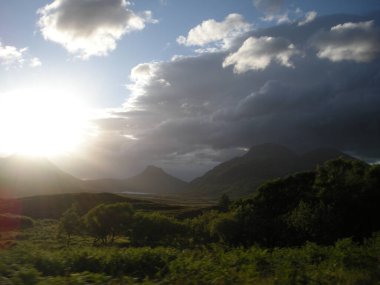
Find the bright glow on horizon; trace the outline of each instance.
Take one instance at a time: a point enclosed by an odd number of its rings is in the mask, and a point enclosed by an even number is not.
[[[11,154],[15,153],[24,155],[35,156],[55,156],[76,150],[83,141],[88,127],[89,113],[81,101],[74,97],[72,92],[63,90],[34,88],[32,89],[26,89],[0,94],[0,153],[7,154]]]

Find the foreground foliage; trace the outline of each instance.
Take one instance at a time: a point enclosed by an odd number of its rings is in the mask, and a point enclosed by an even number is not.
[[[73,245],[69,247],[59,247],[59,241],[47,247],[37,241],[31,242],[20,238],[12,248],[0,252],[0,284],[79,284],[237,284],[377,284],[380,280],[380,235],[376,235],[360,245],[347,238],[338,241],[332,246],[322,246],[312,243],[306,243],[303,247],[266,249],[254,246],[249,248],[226,248],[217,243],[206,247],[191,248],[183,250],[171,247],[160,247],[118,248],[117,243],[113,246],[94,247],[86,245],[86,241],[78,238],[73,240]]]

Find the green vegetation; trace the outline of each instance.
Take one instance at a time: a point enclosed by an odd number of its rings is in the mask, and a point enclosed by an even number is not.
[[[191,248],[185,250],[173,247],[148,247],[118,248],[117,240],[113,246],[92,247],[86,239],[74,238],[71,247],[60,247],[59,240],[44,246],[44,240],[27,241],[20,238],[12,248],[1,252],[0,267],[0,284],[154,284],[343,284],[376,284],[380,279],[380,236],[376,235],[361,244],[356,243],[349,239],[343,239],[330,246],[321,246],[314,243],[306,243],[303,247],[266,249],[254,246],[247,248],[227,248],[219,244],[213,244],[207,247]],[[49,234],[49,225],[45,224],[38,230],[45,228],[48,238],[54,239],[54,230]],[[28,229],[25,234],[34,235],[34,229]]]
[[[0,214],[0,232],[12,230],[22,228],[28,228],[33,226],[34,224],[34,220],[28,217],[19,215],[9,214]]]
[[[79,234],[81,230],[81,225],[82,225],[80,217],[78,213],[78,209],[74,203],[68,210],[64,212],[59,222],[59,234],[64,232],[67,236],[67,243],[69,246],[71,236],[75,234]]]
[[[84,224],[89,235],[95,237],[95,243],[100,240],[102,244],[106,244],[109,240],[112,244],[116,235],[125,233],[130,225],[131,221],[131,217],[133,212],[132,207],[127,203],[116,203],[114,204],[102,204],[90,210],[84,217]]]
[[[59,220],[36,220],[27,227],[3,228],[1,235],[3,249],[0,253],[0,284],[221,284],[380,284],[380,209],[380,166],[371,166],[359,161],[338,159],[326,163],[313,172],[305,172],[267,182],[259,187],[254,196],[232,202],[227,195],[223,195],[214,209],[199,211],[195,217],[178,219],[164,211],[143,211],[125,202],[100,204],[85,212],[76,206],[66,209]]]

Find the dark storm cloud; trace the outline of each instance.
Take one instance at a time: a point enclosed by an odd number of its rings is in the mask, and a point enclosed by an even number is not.
[[[137,66],[131,73],[130,96],[121,111],[114,113],[117,118],[102,123],[101,128],[108,130],[118,130],[116,139],[120,155],[131,160],[139,158],[140,163],[154,163],[165,166],[178,174],[190,173],[194,175],[226,159],[241,153],[252,145],[267,142],[284,144],[296,149],[304,150],[322,146],[329,146],[374,159],[380,158],[380,62],[373,54],[365,56],[365,60],[332,61],[320,57],[314,43],[322,33],[330,33],[332,26],[345,27],[377,19],[354,16],[331,16],[317,19],[307,25],[292,24],[254,32],[237,40],[229,52],[209,53],[193,56],[177,57],[170,61],[147,63]],[[249,37],[267,37],[280,38],[287,43],[285,50],[291,42],[300,53],[292,58],[292,69],[278,61],[270,62],[261,69],[246,69],[237,74],[230,68],[223,68],[223,63],[231,53],[236,53]],[[368,32],[362,31],[367,36],[357,35],[357,39],[368,38]],[[377,29],[375,22],[371,22],[371,29]],[[113,139],[109,132],[108,141]]]

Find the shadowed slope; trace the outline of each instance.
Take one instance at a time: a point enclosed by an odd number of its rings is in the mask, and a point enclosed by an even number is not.
[[[265,180],[279,177],[296,172],[314,169],[319,164],[327,160],[342,156],[350,157],[338,150],[326,148],[317,149],[307,153],[300,155],[283,146],[274,144],[261,144],[253,147],[244,155],[225,162],[217,166],[202,176],[196,179],[191,182],[191,194],[217,198],[226,193],[233,197],[240,197],[251,193]]]
[[[129,191],[160,194],[179,194],[188,187],[188,183],[181,180],[168,174],[160,168],[153,166],[148,166],[143,172],[133,177],[129,178],[124,181],[128,189],[132,189]]]

